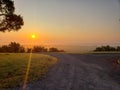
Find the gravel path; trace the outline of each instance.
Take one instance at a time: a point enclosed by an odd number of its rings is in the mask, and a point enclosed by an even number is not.
[[[109,76],[110,70],[111,70],[110,65],[108,61],[110,59],[114,59],[112,58],[116,57],[120,56],[120,55],[115,55],[117,56],[111,55],[90,55],[70,54],[52,54],[52,56],[58,57],[59,61],[47,74],[44,79],[43,79],[39,81],[34,83],[35,84],[30,84],[27,86],[27,90],[120,90],[120,86],[114,79]]]

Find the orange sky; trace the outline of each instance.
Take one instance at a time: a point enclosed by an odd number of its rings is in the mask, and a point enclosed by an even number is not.
[[[22,44],[31,44],[52,45],[94,45],[111,44],[116,45],[120,44],[120,39],[119,41],[120,35],[119,36],[120,30],[120,24],[119,19],[118,21],[120,15],[119,4],[117,0],[78,0],[80,1],[76,0],[74,2],[70,0],[50,0],[52,1],[46,0],[16,0],[15,2],[16,12],[17,14],[21,14],[23,16],[24,22],[25,23],[21,30],[17,32],[6,32],[4,33],[0,32],[0,40],[1,44],[5,44],[10,42],[12,41],[19,42]],[[32,40],[31,37],[32,34],[36,34],[36,36],[37,36],[35,40]]]

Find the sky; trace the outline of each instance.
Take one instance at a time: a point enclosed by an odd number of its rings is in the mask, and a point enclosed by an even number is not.
[[[15,7],[16,9],[14,13],[19,14],[23,17],[24,21],[24,26],[17,32],[12,32],[14,31],[4,33],[0,32],[0,41],[2,44],[11,42],[12,41],[19,42],[23,44],[30,44],[51,45],[101,45],[105,44],[116,45],[120,45],[120,20],[119,22],[120,16],[120,1],[118,0],[14,0],[15,2]],[[34,40],[31,39],[31,34],[36,34],[36,39]]]

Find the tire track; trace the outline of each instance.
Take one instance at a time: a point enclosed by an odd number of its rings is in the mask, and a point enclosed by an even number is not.
[[[55,54],[48,54],[58,58],[59,60],[57,64],[49,71],[43,79],[36,82],[32,84],[28,84],[27,86],[27,90],[120,90],[120,85],[111,79],[108,75],[106,71],[108,69],[106,69],[97,63],[89,63],[86,60],[85,62],[83,61],[87,59],[90,62],[89,60],[92,60],[93,58],[97,60],[99,58],[95,56],[91,56],[91,54],[88,59],[88,56],[86,55],[80,55],[79,58],[77,58],[73,55],[67,54],[57,54],[53,53]],[[13,90],[19,90],[20,88],[16,89]],[[100,58],[102,59],[103,57],[98,57]],[[107,57],[109,57],[108,55]]]

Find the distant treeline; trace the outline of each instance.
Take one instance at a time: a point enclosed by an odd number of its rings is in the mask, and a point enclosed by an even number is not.
[[[25,50],[25,47],[24,47],[18,43],[14,42],[9,43],[11,44],[1,46],[0,48],[0,52],[3,53],[29,53],[31,50],[31,48],[26,48]],[[41,52],[66,52],[64,50],[60,50],[54,47],[48,48],[43,47],[45,46],[34,46],[32,49],[33,54],[34,53]]]
[[[114,47],[108,45],[106,46],[97,47],[94,51],[120,51],[120,46]]]

